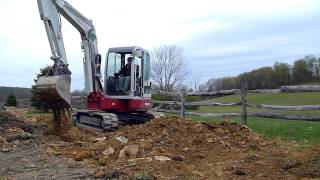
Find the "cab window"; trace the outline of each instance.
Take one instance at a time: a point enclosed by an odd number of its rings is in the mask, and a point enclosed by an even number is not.
[[[144,53],[144,63],[143,68],[144,66],[143,71],[143,78],[145,81],[149,81],[150,77],[150,57],[148,53]]]

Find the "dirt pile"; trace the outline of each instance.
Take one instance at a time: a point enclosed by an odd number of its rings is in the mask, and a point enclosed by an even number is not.
[[[94,169],[92,176],[110,179],[233,179],[287,179],[320,178],[320,148],[309,148],[279,140],[263,137],[254,133],[245,126],[229,122],[223,122],[218,124],[197,122],[180,119],[176,117],[157,119],[144,124],[120,126],[117,131],[105,133],[72,127],[60,135],[47,133],[54,129],[53,116],[46,114],[31,114],[27,111],[16,109],[10,112],[14,113],[27,124],[31,124],[35,127],[39,126],[42,128],[34,128],[37,141],[42,145],[38,146],[48,157],[63,159],[69,159],[90,168],[90,172]]]
[[[48,147],[47,152],[54,155],[60,155],[70,157],[78,161],[85,161],[91,164],[101,165],[103,168],[97,172],[97,176],[101,177],[108,176],[115,172],[122,177],[127,178],[140,175],[144,173],[153,178],[161,179],[172,178],[188,178],[221,177],[228,173],[230,177],[247,176],[249,172],[235,165],[244,162],[251,163],[262,159],[258,156],[250,155],[260,151],[267,146],[269,148],[277,145],[277,141],[272,141],[255,134],[248,128],[235,123],[225,122],[218,124],[212,124],[180,120],[173,118],[163,118],[148,122],[144,124],[120,127],[116,132],[103,133],[99,133],[86,130],[73,128],[65,135],[70,137],[71,142],[67,145],[63,143],[53,143]],[[240,158],[237,154],[242,154]]]
[[[21,142],[25,142],[27,143],[31,140],[33,139],[33,134],[32,136],[33,130],[33,126],[30,125],[26,123],[22,120],[17,118],[17,117],[10,113],[5,111],[0,111],[0,145],[3,149],[7,149],[8,147],[15,146],[21,143]]]

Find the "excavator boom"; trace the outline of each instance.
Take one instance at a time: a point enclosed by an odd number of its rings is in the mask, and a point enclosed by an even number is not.
[[[71,73],[69,69],[61,30],[61,23],[60,14],[67,20],[79,31],[82,42],[82,47],[84,54],[84,61],[85,86],[87,94],[88,94],[102,88],[100,80],[101,77],[100,72],[100,65],[101,57],[98,53],[97,44],[94,26],[91,21],[84,16],[64,0],[37,0],[38,4],[40,16],[44,23],[52,54],[51,60],[55,61],[47,76],[42,76],[37,80],[36,87],[40,98],[53,107],[71,107],[71,97],[70,93],[71,77],[70,78]]]

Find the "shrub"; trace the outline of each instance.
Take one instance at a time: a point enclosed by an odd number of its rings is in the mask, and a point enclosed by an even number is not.
[[[12,94],[10,95],[9,95],[6,101],[6,104],[4,105],[9,106],[13,106],[17,107],[17,102],[16,97]]]

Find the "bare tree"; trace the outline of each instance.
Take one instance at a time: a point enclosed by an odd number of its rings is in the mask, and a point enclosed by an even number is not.
[[[155,48],[154,49],[151,53],[152,57],[152,78],[159,87],[161,89],[159,90],[172,91],[174,87],[177,83],[181,83],[186,78],[187,72],[187,64],[183,56],[183,49],[174,45],[162,45]]]
[[[190,83],[191,87],[195,93],[197,91],[200,84],[201,79],[201,75],[200,75],[197,73],[193,73],[191,76]]]

